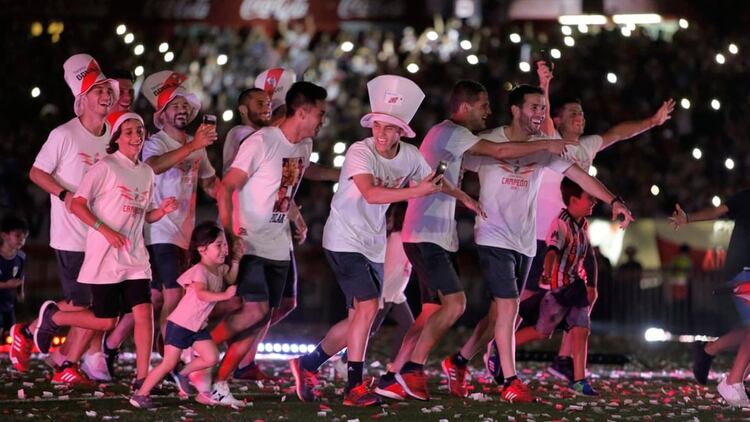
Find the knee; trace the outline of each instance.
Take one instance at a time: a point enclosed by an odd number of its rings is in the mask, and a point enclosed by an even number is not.
[[[466,306],[466,298],[464,294],[460,293],[455,296],[450,298],[450,300],[445,300],[443,306],[443,310],[452,320],[456,320],[462,316],[465,310]]]
[[[219,361],[219,355],[218,350],[214,349],[207,356],[203,357],[211,367],[215,366]]]

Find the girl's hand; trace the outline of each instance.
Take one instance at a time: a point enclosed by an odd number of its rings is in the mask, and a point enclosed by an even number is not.
[[[160,208],[164,215],[168,214],[174,211],[178,208],[178,204],[175,197],[171,196],[164,199],[160,205]]]
[[[235,285],[230,285],[225,291],[225,300],[229,299],[236,295],[237,286]]]

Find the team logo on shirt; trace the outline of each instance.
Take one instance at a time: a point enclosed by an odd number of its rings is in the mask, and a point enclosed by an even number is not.
[[[374,186],[382,186],[388,188],[398,188],[403,187],[406,177],[400,177],[392,178],[387,175],[384,179],[379,177],[374,177]]]
[[[101,158],[99,153],[98,152],[93,155],[93,156],[89,154],[83,152],[79,152],[78,155],[81,160],[85,165],[90,166],[91,166],[98,162]]]
[[[533,173],[537,164],[536,162],[529,163],[525,165],[522,165],[517,162],[510,162],[502,160],[498,164],[501,169],[510,174],[509,176],[503,176],[501,179],[501,184],[510,186],[511,189],[515,190],[523,188],[526,189],[529,185],[529,181],[528,179],[529,175]]]
[[[184,185],[192,185],[198,170],[200,159],[194,159],[192,160],[185,160],[181,162],[174,167],[181,173],[181,178],[180,183]]]
[[[149,198],[149,188],[140,192],[139,188],[131,189],[124,185],[117,185],[120,192],[120,196],[126,201],[122,208],[123,212],[135,215],[144,213],[146,204]]]
[[[301,157],[282,158],[282,170],[280,186],[277,192],[277,198],[274,203],[272,215],[270,222],[275,223],[284,223],[294,195],[302,177],[305,168],[304,159]]]

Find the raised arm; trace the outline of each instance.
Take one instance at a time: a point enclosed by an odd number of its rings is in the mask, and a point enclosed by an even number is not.
[[[214,142],[217,138],[216,129],[211,125],[206,125],[202,124],[197,130],[194,138],[192,142],[188,142],[176,149],[157,156],[152,156],[145,160],[145,163],[149,165],[153,170],[155,174],[160,174],[168,170],[189,156],[192,152],[206,147]]]
[[[675,103],[674,99],[669,99],[662,104],[655,114],[648,118],[640,120],[623,122],[611,128],[602,135],[603,142],[600,151],[613,144],[622,140],[631,138],[652,128],[661,125],[671,118],[671,113],[674,109]]]
[[[551,106],[549,90],[551,81],[553,77],[552,69],[548,68],[544,60],[541,60],[536,62],[537,68],[537,73],[539,80],[539,87],[543,90],[547,106],[545,118],[541,127],[541,131],[548,136],[554,136],[555,132],[555,129],[551,114]]]
[[[619,216],[623,216],[620,225],[624,230],[634,219],[631,213],[622,200],[611,192],[597,179],[589,175],[577,165],[574,164],[563,173],[569,178],[580,186],[585,191],[612,206],[612,220],[615,221]]]
[[[684,211],[678,203],[676,203],[674,212],[671,217],[668,218],[674,229],[678,230],[683,226],[690,223],[700,221],[708,221],[715,220],[728,213],[729,209],[724,203],[718,207],[709,207],[693,212],[689,214]]]
[[[565,150],[568,145],[575,145],[576,141],[571,141],[559,139],[551,140],[540,140],[517,142],[493,142],[483,139],[473,145],[469,150],[469,152],[480,155],[490,156],[496,159],[511,159],[518,158],[541,151],[547,151],[556,155],[561,155]]]

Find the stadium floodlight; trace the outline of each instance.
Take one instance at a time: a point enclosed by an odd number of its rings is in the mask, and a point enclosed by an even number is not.
[[[730,43],[728,47],[728,51],[732,54],[734,55],[738,54],[739,50],[737,45],[733,43]]]
[[[587,15],[563,15],[558,18],[558,22],[562,25],[603,25],[607,23],[607,17],[603,15],[593,14]]]
[[[509,38],[511,42],[517,44],[521,42],[521,36],[517,33],[514,32],[509,35]]]
[[[139,76],[143,75],[144,71],[144,70],[143,66],[139,65],[134,70],[134,74],[135,76]]]
[[[166,53],[169,49],[169,45],[167,42],[163,42],[159,45],[158,50],[161,53]]]
[[[682,18],[678,20],[679,28],[686,29],[689,27],[689,23],[686,19]]]
[[[552,58],[556,59],[560,59],[561,57],[561,52],[560,50],[556,48],[552,48],[550,51],[550,54]]]
[[[575,41],[574,38],[570,36],[566,36],[565,38],[564,36],[564,44],[569,47],[573,47],[575,45]]]
[[[519,65],[519,69],[523,72],[529,72],[531,69],[531,67],[529,63],[524,61],[520,61],[518,67]]]
[[[41,92],[40,88],[35,86],[35,87],[32,88],[31,92],[31,96],[32,98],[36,98],[40,96]]]
[[[680,100],[680,104],[683,109],[688,109],[691,107],[691,103],[689,99],[685,98],[683,98]]]
[[[641,25],[656,24],[662,22],[662,17],[658,14],[617,14],[612,16],[613,22],[617,24],[628,24]]]
[[[122,36],[127,30],[127,29],[126,25],[122,24],[119,24],[116,28],[116,34]]]
[[[644,334],[644,337],[647,342],[661,342],[668,341],[672,337],[671,334],[660,328],[651,327],[646,330]]]
[[[696,147],[692,149],[692,155],[694,159],[698,160],[702,158],[702,151],[700,148]]]

